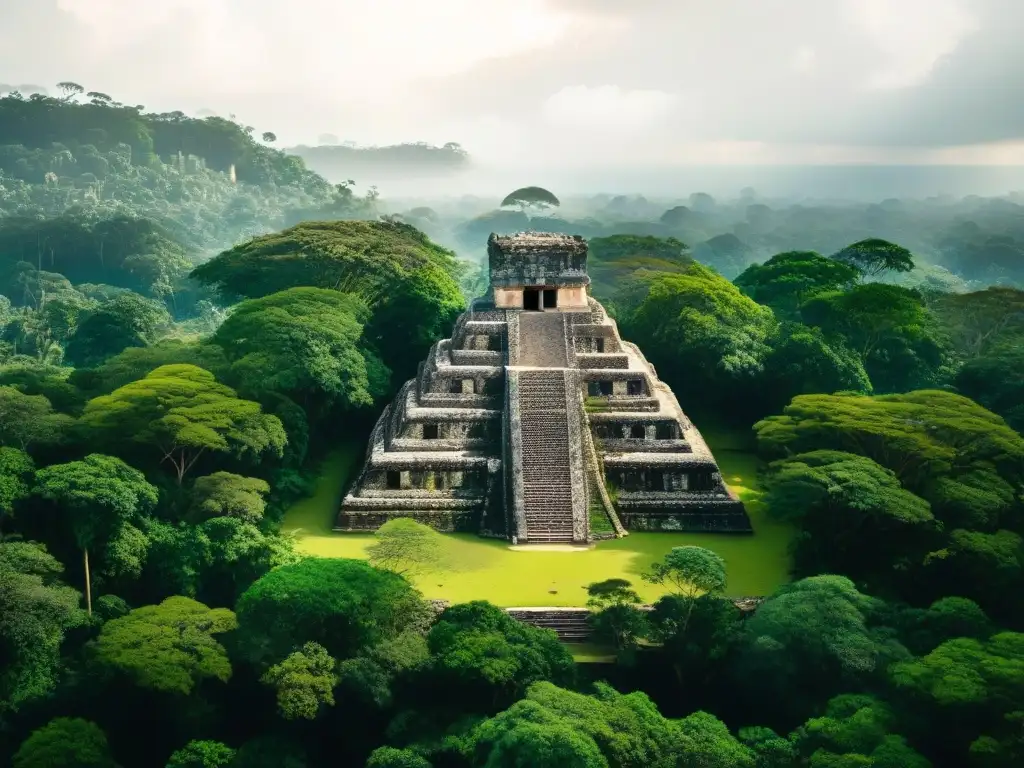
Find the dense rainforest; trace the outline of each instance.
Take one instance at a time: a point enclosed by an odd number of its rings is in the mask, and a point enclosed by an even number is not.
[[[369,768],[614,767],[1010,768],[1024,762],[1024,210],[1020,198],[893,200],[867,205],[762,200],[750,189],[728,202],[697,192],[684,202],[605,196],[563,201],[557,213],[471,200],[404,203],[334,185],[232,120],[156,114],[66,82],[61,96],[0,97],[0,764],[21,768],[364,766]],[[615,652],[615,664],[578,664],[552,632],[521,624],[486,601],[451,605],[438,614],[390,557],[368,561],[304,557],[281,527],[285,509],[311,492],[318,460],[342,437],[364,440],[382,407],[487,280],[479,255],[488,234],[530,228],[588,236],[593,290],[698,421],[705,414],[753,433],[768,514],[793,526],[792,580],[745,614],[726,595],[727,562],[706,547],[677,547],[643,574],[667,593],[646,611],[629,581],[608,579],[589,588],[594,635]]]
[[[349,144],[331,144],[315,146],[300,145],[286,149],[288,153],[302,158],[310,168],[329,179],[370,178],[385,181],[390,179],[453,173],[467,169],[472,162],[468,154],[458,143],[449,142],[439,147],[420,142],[378,147],[362,147]]]

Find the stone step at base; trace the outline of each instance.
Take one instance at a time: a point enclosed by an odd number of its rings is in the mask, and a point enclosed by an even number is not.
[[[590,638],[592,633],[587,621],[590,611],[575,609],[553,609],[525,610],[512,608],[506,610],[512,617],[524,623],[541,628],[554,630],[562,642],[583,642]]]

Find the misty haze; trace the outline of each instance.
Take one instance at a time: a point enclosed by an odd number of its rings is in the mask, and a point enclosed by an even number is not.
[[[1024,1],[1004,0],[0,0],[0,768],[1021,768],[1024,751]]]

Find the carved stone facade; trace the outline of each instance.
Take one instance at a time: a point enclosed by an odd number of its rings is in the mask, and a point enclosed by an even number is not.
[[[582,238],[556,234],[524,233],[488,239],[490,287],[457,321],[451,338],[436,342],[413,380],[406,384],[380,418],[372,434],[363,469],[341,506],[336,531],[368,531],[395,517],[410,517],[444,531],[469,531],[525,543],[586,541],[625,535],[628,530],[750,532],[750,523],[741,502],[726,488],[710,449],[636,345],[621,340],[616,326],[598,302],[587,296],[587,245]]]

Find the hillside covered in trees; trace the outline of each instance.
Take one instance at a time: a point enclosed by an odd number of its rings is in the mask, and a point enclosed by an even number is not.
[[[420,142],[377,147],[366,147],[344,144],[290,147],[285,151],[303,159],[309,167],[328,179],[341,181],[353,178],[372,178],[377,183],[394,178],[447,175],[468,169],[471,162],[469,155],[458,143],[450,142],[439,147]]]
[[[1019,199],[894,201],[858,207],[694,195],[688,204],[599,195],[537,214],[488,202],[430,201],[417,205],[353,196],[231,120],[152,114],[67,82],[63,95],[0,98],[0,765],[16,768],[298,768],[341,765],[374,768],[704,768],[1012,768],[1024,761],[1024,316]],[[744,613],[725,592],[730,568],[713,545],[675,547],[634,575],[662,590],[647,611],[627,579],[596,581],[585,594],[593,636],[611,659],[580,664],[552,632],[521,624],[487,601],[438,607],[423,597],[410,574],[445,538],[414,524],[376,534],[369,560],[307,556],[281,526],[287,510],[314,490],[320,460],[341,442],[363,444],[381,410],[483,283],[477,252],[489,233],[532,227],[587,235],[594,294],[613,312],[624,338],[638,343],[696,420],[715,419],[751,440],[765,515],[793,529],[791,580]]]

